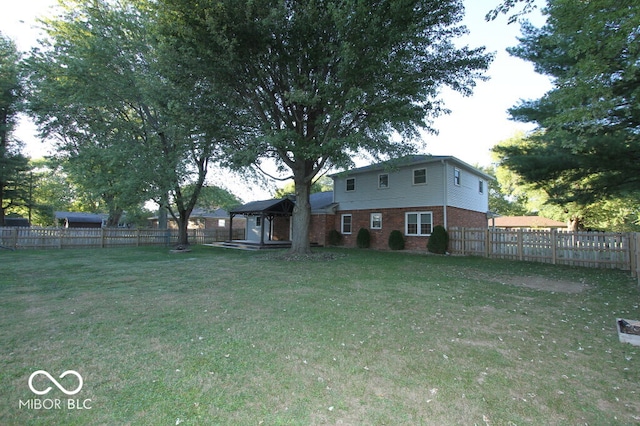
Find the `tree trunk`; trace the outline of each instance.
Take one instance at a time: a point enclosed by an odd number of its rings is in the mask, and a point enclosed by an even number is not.
[[[181,246],[185,246],[185,247],[189,245],[188,238],[187,227],[188,229],[188,217],[185,212],[181,212],[177,222],[178,226],[178,242],[177,244]]]
[[[300,179],[295,179],[296,204],[293,211],[292,222],[292,242],[291,253],[300,254],[307,254],[311,252],[310,248],[309,229],[311,217],[311,208],[309,199],[311,188],[311,184],[310,180],[302,178]]]

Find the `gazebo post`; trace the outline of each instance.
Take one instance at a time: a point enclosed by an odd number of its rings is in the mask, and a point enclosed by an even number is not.
[[[264,244],[264,230],[265,216],[264,212],[261,212],[261,216],[260,214],[261,220],[260,239],[260,245],[263,246]]]
[[[230,219],[229,224],[230,222],[229,233],[229,240],[230,242],[233,241],[233,228],[232,223],[233,225],[233,218],[235,215],[234,213],[230,213]]]

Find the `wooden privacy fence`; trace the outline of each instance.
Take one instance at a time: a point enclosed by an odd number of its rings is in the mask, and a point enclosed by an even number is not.
[[[484,228],[449,228],[449,253],[465,255],[476,255],[495,258],[600,268],[612,268],[630,271],[634,276],[638,276],[640,265],[640,233],[571,232],[555,230],[536,230]]]
[[[47,228],[25,227],[0,227],[0,246],[4,248],[15,249],[70,248],[88,248],[95,247],[99,248],[135,246],[168,245],[178,244],[178,229],[172,229],[167,230],[146,228],[138,229],[116,228]],[[188,236],[190,244],[203,244],[227,240],[229,236],[229,229],[188,229]],[[244,239],[244,229],[233,229],[233,239]]]

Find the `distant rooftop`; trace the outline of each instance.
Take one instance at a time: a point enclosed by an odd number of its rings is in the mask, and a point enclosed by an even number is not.
[[[562,222],[538,216],[499,216],[489,220],[489,226],[493,226],[501,228],[566,228],[567,224]]]

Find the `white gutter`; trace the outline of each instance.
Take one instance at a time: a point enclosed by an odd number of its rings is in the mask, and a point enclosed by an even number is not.
[[[440,162],[444,165],[443,182],[443,219],[444,223],[443,224],[444,228],[448,230],[447,210],[448,200],[448,176],[447,163],[444,159]]]

